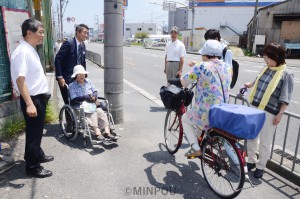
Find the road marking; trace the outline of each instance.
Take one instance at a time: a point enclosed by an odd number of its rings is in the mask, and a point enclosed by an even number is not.
[[[291,100],[291,103],[296,104],[298,104],[299,106],[300,102]]]
[[[133,59],[128,57],[124,57],[124,59],[133,60]]]
[[[130,62],[126,62],[128,63],[124,63],[132,66],[136,66],[136,64]]]
[[[260,71],[250,70],[244,70],[248,72],[258,73]]]
[[[162,107],[164,107],[163,102],[159,99],[149,93],[141,88],[137,86],[125,79],[123,79],[124,83],[136,90],[145,97],[152,101],[158,105]]]

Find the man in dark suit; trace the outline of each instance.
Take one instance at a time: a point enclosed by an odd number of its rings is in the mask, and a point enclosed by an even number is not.
[[[86,50],[84,42],[86,39],[88,35],[88,30],[89,30],[88,26],[84,24],[81,24],[76,27],[75,33],[75,37],[67,40],[62,45],[55,58],[55,62],[56,76],[60,89],[63,99],[65,104],[69,104],[67,88],[65,85],[68,84],[68,85],[73,81],[71,77],[73,73],[73,68],[77,65],[82,65],[86,70],[85,52]]]

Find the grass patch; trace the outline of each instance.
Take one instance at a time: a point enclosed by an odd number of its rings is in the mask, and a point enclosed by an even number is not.
[[[12,138],[21,133],[22,133],[25,128],[25,123],[24,119],[19,117],[13,116],[13,117],[7,120],[2,124],[0,132],[0,136],[1,140],[7,140]]]
[[[14,116],[5,121],[0,127],[0,139],[3,140],[8,140],[18,135],[24,131],[25,129],[25,122],[23,118],[24,117],[20,117]],[[58,117],[55,111],[54,106],[53,104],[49,103],[48,103],[46,107],[46,112],[45,123],[47,124],[56,121]]]
[[[248,56],[251,57],[256,55],[250,51],[246,49],[242,49],[244,53],[245,56]]]
[[[49,102],[46,107],[46,112],[45,123],[48,124],[53,122],[57,120],[58,118],[58,116],[56,112],[55,113],[55,108],[53,104],[50,102]]]
[[[140,42],[141,43],[136,42],[132,42],[131,45],[136,46],[142,46],[144,45]]]

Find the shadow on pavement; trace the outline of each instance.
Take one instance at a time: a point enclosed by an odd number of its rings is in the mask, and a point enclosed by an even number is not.
[[[22,189],[25,186],[31,185],[31,188],[29,189],[31,192],[31,196],[33,196],[29,198],[34,198],[35,193],[36,181],[38,179],[27,176],[26,172],[25,171],[25,162],[23,161],[17,161],[15,164],[15,166],[0,175],[0,188],[4,188],[7,190],[13,189],[16,190]],[[5,194],[4,196],[1,196],[1,198],[6,198]],[[8,195],[9,195],[10,191],[7,191]],[[28,181],[31,181],[29,184]]]
[[[98,145],[92,145],[89,139],[87,141],[87,146],[88,147],[84,148],[83,143],[83,138],[81,134],[78,134],[77,138],[75,140],[71,141],[66,139],[62,133],[60,129],[60,125],[58,124],[49,124],[45,126],[45,128],[47,131],[47,133],[43,136],[48,137],[54,137],[58,142],[62,143],[62,144],[75,149],[79,149],[80,150],[89,152],[92,155],[97,155],[102,153],[106,150],[110,150],[119,146],[118,145],[117,143],[102,143]]]
[[[190,161],[189,160],[188,164],[177,163],[174,155],[169,154],[167,151],[164,151],[165,145],[160,142],[159,146],[161,150],[153,152],[146,153],[142,156],[149,162],[154,163],[145,169],[146,174],[150,184],[162,190],[164,190],[170,194],[182,194],[184,198],[200,198],[205,195],[208,198],[217,198],[213,193],[206,192],[209,188],[204,179],[199,173],[197,173],[200,169],[196,162],[200,160]],[[161,168],[161,164],[170,164],[179,170],[179,173],[174,171],[167,171],[163,179],[163,183],[158,181],[153,174],[153,167],[157,165]]]

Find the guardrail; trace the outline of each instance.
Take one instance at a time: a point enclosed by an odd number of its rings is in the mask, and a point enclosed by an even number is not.
[[[300,187],[300,158],[298,158],[298,154],[300,137],[300,115],[286,111],[283,116],[282,120],[277,127],[274,134],[271,150],[272,150],[270,157],[270,159],[267,164],[267,168],[277,173],[283,177],[294,183]],[[295,132],[297,129],[296,127],[298,126],[298,131],[297,138],[296,140],[293,139],[288,141],[295,142],[295,150],[291,151],[287,149],[288,136],[290,133],[291,125],[294,125],[292,130]],[[230,94],[230,103],[246,105],[246,101],[240,98],[233,94]],[[278,142],[283,141],[282,146],[276,145],[276,140]]]
[[[86,58],[87,58],[94,63],[100,66],[102,66],[101,59],[101,55],[97,53],[87,50],[86,51]]]

